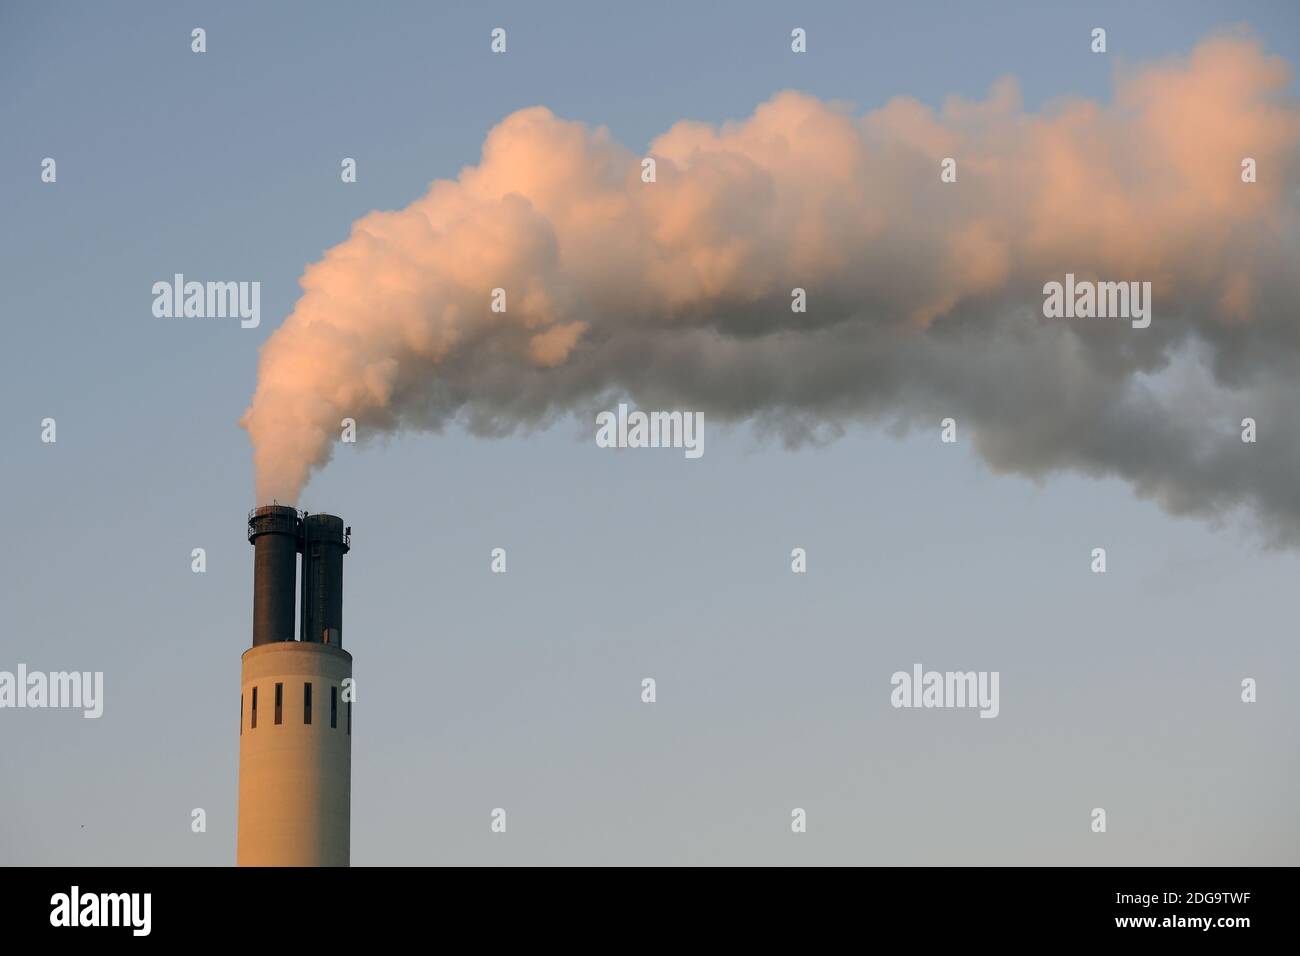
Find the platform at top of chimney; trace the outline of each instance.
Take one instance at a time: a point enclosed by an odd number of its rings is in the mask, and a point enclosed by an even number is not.
[[[300,551],[307,538],[314,542],[339,544],[345,554],[350,550],[351,527],[345,525],[341,517],[323,512],[319,513],[300,511],[290,506],[273,504],[260,506],[249,511],[247,522],[247,535],[249,542],[254,544],[259,536],[270,534],[289,535],[295,537]]]
[[[300,532],[299,515],[296,509],[288,506],[268,505],[252,509],[248,515],[248,539],[252,544],[257,537],[263,534],[283,534],[297,536]]]

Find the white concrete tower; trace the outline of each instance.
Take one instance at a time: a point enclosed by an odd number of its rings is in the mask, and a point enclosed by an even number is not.
[[[350,549],[350,531],[337,516],[299,514],[292,508],[273,505],[255,509],[249,516],[248,536],[255,549],[253,646],[244,652],[242,662],[237,865],[243,866],[348,866],[350,861],[350,773],[352,717],[352,656],[341,647],[342,557]],[[294,588],[298,553],[302,554],[301,639],[294,640]]]

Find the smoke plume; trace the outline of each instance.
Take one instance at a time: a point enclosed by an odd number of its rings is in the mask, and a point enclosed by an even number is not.
[[[1072,99],[1027,113],[1014,79],[1000,80],[980,102],[951,97],[938,111],[903,96],[863,115],[797,92],[780,92],[743,121],[718,127],[682,120],[638,155],[596,130],[535,107],[510,114],[487,136],[480,161],[399,211],[370,213],[301,277],[302,297],[262,351],[256,392],[242,422],[254,442],[258,500],[295,501],[312,472],[328,461],[343,418],[356,419],[359,435],[456,425],[493,437],[576,413],[592,417],[618,395],[646,407],[700,410],[711,420],[748,421],[790,443],[826,440],[856,421],[936,429],[946,416],[994,469],[1035,477],[1064,469],[1123,479],[1170,511],[1216,518],[1244,505],[1278,542],[1300,543],[1300,324],[1297,277],[1300,119],[1288,65],[1245,37],[1222,36],[1202,42],[1188,56],[1118,72],[1111,103]],[[1152,282],[1153,321],[1143,330],[1113,319],[1044,319],[1043,286],[1068,274],[1083,280]],[[1241,419],[1258,421],[1258,443],[1241,442]],[[941,182],[941,162],[956,159],[957,182]],[[794,288],[806,289],[807,312],[791,311]],[[643,156],[655,159],[655,182],[643,182]],[[1254,159],[1257,182],[1242,182],[1244,159]],[[505,290],[506,312],[492,311],[493,289]]]

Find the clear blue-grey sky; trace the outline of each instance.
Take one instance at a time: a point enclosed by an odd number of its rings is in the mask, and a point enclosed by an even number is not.
[[[861,428],[824,447],[789,450],[744,428],[708,428],[705,457],[597,449],[590,422],[569,420],[542,432],[488,441],[453,430],[342,448],[297,504],[342,515],[355,531],[345,573],[345,638],[359,683],[353,758],[353,864],[446,863],[1296,864],[1300,858],[1295,551],[1271,550],[1230,515],[1220,526],[1173,518],[1120,482],[1063,473],[1038,484],[994,474],[964,445]],[[904,93],[936,106],[951,92],[977,98],[1002,74],[1018,76],[1028,109],[1069,93],[1107,100],[1116,63],[1185,53],[1208,32],[1242,21],[1289,63],[1300,63],[1300,21],[1293,3],[721,3],[9,4],[0,7],[0,444],[5,546],[0,549],[0,669],[104,671],[104,717],[54,710],[0,710],[0,864],[231,864],[234,859],[240,655],[250,641],[252,557],[243,522],[253,501],[251,446],[237,423],[255,387],[258,348],[294,306],[300,274],[370,209],[400,208],[477,159],[485,133],[514,110],[539,103],[639,149],[682,117],[720,123],[789,87],[871,108]],[[261,281],[262,326],[155,319],[150,286],[174,274]],[[1001,715],[891,709],[889,676],[912,666],[1000,671]],[[490,55],[489,30],[508,28],[509,55]],[[1089,54],[1091,27],[1107,28],[1110,54]],[[809,54],[790,54],[791,27],[808,29]],[[359,182],[339,182],[341,157],[358,158]],[[489,832],[492,808],[508,809],[508,834]],[[494,547],[508,549],[508,574],[489,573]],[[1090,551],[1107,548],[1108,573],[1090,574]],[[791,808],[808,810],[808,833],[790,833]],[[807,549],[808,573],[790,573],[791,548]],[[1258,703],[1240,702],[1242,678],[1259,680]],[[41,158],[57,159],[58,183],[40,182]],[[1090,832],[1091,808],[1107,809],[1108,833]],[[208,53],[190,53],[193,27],[206,28]],[[641,703],[641,678],[657,680],[657,703]],[[40,442],[43,418],[57,419],[57,444]],[[191,573],[191,549],[206,548],[207,573]],[[207,833],[191,833],[191,809],[207,811]]]

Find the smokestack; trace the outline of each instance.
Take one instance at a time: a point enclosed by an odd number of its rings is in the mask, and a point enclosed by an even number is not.
[[[239,866],[348,866],[350,861],[350,780],[353,707],[351,654],[341,648],[342,558],[349,549],[349,530],[336,515],[301,515],[291,507],[264,506],[249,514],[248,535],[255,548],[254,644],[241,655],[239,792],[236,859]],[[296,555],[302,551],[302,640],[294,640]]]
[[[255,549],[253,617],[253,647],[274,642],[291,641],[294,637],[296,557],[299,546],[299,521],[296,510],[291,507],[271,505],[255,508],[248,516],[248,539]]]
[[[302,524],[302,600],[301,641],[323,643],[341,647],[343,557],[350,549],[350,535],[341,518],[327,514],[305,515]]]

